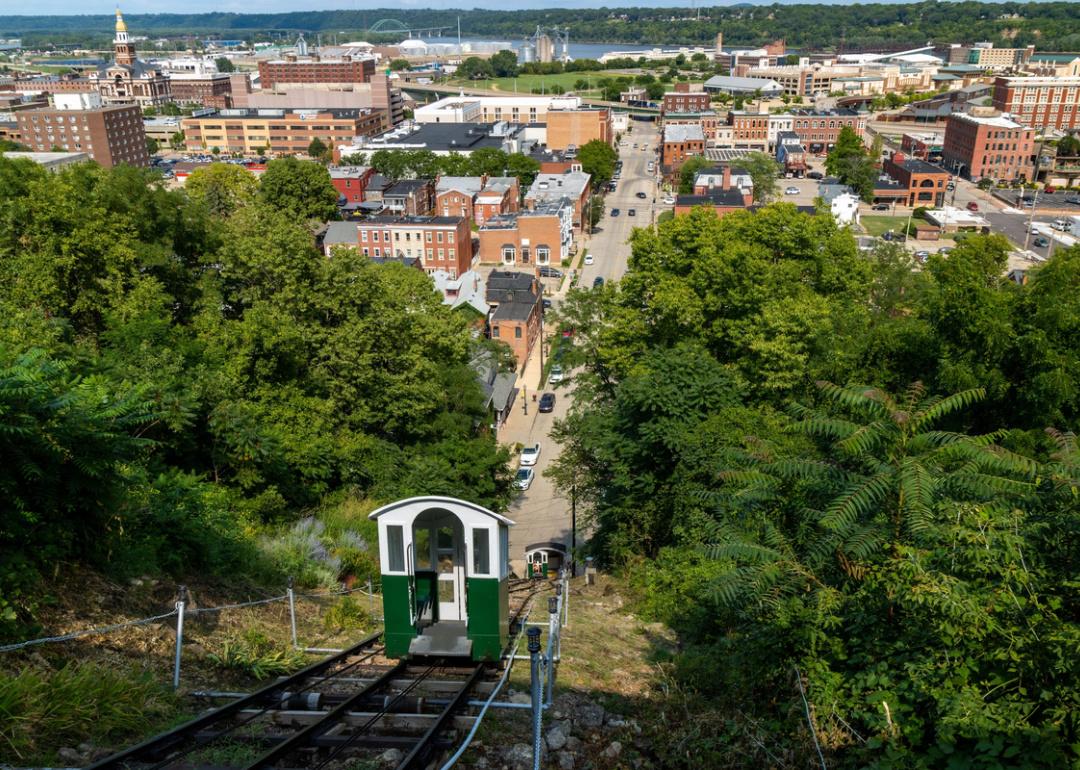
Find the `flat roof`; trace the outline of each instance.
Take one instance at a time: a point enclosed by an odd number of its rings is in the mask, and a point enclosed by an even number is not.
[[[664,143],[673,142],[698,141],[704,141],[704,135],[702,126],[698,124],[676,124],[664,126],[663,139]]]
[[[1019,123],[1006,114],[995,116],[977,116],[966,113],[953,112],[950,117],[958,118],[967,122],[998,128],[1011,129],[1024,129],[1029,127]]]

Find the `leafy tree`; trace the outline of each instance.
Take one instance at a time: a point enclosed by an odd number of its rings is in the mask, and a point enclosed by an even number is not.
[[[215,62],[218,72],[225,73],[230,73],[235,71],[235,67],[232,61],[226,57],[217,57]]]
[[[310,157],[321,160],[325,158],[329,149],[323,141],[318,137],[314,137],[309,144],[307,149],[307,153]]]
[[[490,61],[475,56],[466,58],[458,67],[456,76],[470,80],[478,80],[494,77],[495,73],[493,65]]]
[[[1057,141],[1056,150],[1056,155],[1064,157],[1074,157],[1080,155],[1080,139],[1073,135],[1068,134]]]
[[[239,208],[251,204],[257,196],[259,184],[251,173],[238,165],[223,163],[214,163],[196,169],[190,174],[185,184],[185,190],[191,199],[205,206],[209,212],[217,216],[229,216]]]
[[[410,62],[406,59],[398,58],[390,61],[389,66],[392,71],[400,71],[409,70],[411,66]]]
[[[169,143],[171,148],[175,151],[182,150],[185,146],[185,137],[183,131],[177,131],[170,136]]]
[[[321,164],[299,160],[294,157],[271,160],[260,180],[260,197],[266,203],[302,221],[313,219],[323,221],[334,218],[337,212],[338,193],[331,183],[329,173]]]
[[[749,173],[753,184],[753,195],[755,202],[762,203],[767,202],[775,197],[780,170],[780,165],[772,156],[759,152],[754,152],[746,155],[738,161],[738,165]]]
[[[519,186],[522,191],[526,191],[540,172],[540,166],[539,162],[532,158],[521,153],[512,153],[507,157],[506,166],[506,173],[519,179]]]
[[[680,179],[678,189],[679,194],[689,194],[693,192],[694,188],[694,181],[697,174],[701,171],[712,166],[711,162],[702,156],[694,156],[689,158],[685,161],[680,169]]]
[[[491,66],[496,77],[512,77],[516,75],[518,70],[518,65],[517,56],[512,50],[500,50],[491,56],[489,60]]]
[[[599,189],[610,181],[613,176],[618,155],[616,151],[606,142],[602,140],[591,140],[578,149],[578,160],[581,165],[582,171],[590,175],[594,189]]]
[[[852,187],[864,201],[872,200],[877,171],[876,166],[877,159],[869,154],[863,140],[848,125],[841,129],[836,142],[826,159],[826,169],[829,174],[837,176],[841,182]]]
[[[152,156],[158,152],[160,148],[160,144],[158,140],[152,137],[147,137],[146,140],[147,153]]]
[[[667,89],[663,83],[657,82],[651,82],[645,85],[647,97],[651,100],[661,100]]]

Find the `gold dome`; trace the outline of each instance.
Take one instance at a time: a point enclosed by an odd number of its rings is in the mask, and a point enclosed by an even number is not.
[[[118,7],[116,10],[116,20],[115,31],[119,33],[120,32],[126,32],[127,30],[126,24],[123,19],[121,12]]]

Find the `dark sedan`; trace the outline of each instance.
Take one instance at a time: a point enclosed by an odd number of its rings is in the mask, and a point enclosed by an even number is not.
[[[554,392],[546,392],[541,395],[538,408],[540,413],[549,413],[553,411],[556,399]]]

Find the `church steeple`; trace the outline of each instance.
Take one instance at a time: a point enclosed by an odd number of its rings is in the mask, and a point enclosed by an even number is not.
[[[120,10],[117,6],[116,13],[116,18],[114,44],[115,58],[116,64],[127,65],[134,65],[136,58],[135,46],[130,42],[128,36],[127,27]]]

